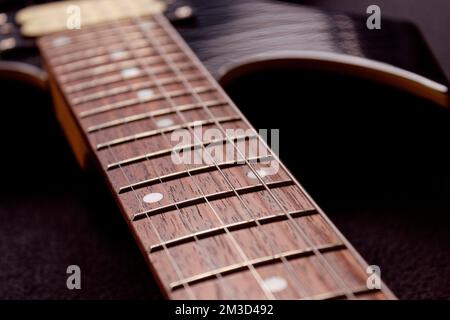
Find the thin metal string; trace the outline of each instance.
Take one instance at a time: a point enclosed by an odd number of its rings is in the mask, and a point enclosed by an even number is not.
[[[176,210],[186,228],[188,229],[190,233],[194,235],[195,242],[202,251],[207,263],[211,269],[217,269],[218,267],[213,261],[210,254],[208,254],[209,249],[206,245],[202,245],[200,241],[196,235],[191,224],[185,218],[183,214],[178,206],[175,201]],[[128,48],[129,52],[134,56],[136,60],[140,62],[140,59],[136,55],[133,49],[128,44],[124,39],[124,34],[118,23],[114,21],[115,28],[121,35],[122,41]],[[232,291],[227,282],[223,278],[222,274],[215,274],[218,280],[222,285],[221,289],[227,288],[229,289],[224,291],[225,295],[232,299],[232,295],[230,293]],[[140,203],[143,211],[145,210],[140,199],[134,189],[133,191],[136,197]],[[150,117],[151,120],[154,124],[156,128],[157,126],[153,117]],[[153,225],[151,218],[147,215],[147,220]],[[160,176],[158,176],[161,186],[163,185],[163,181],[161,180]],[[163,135],[166,141],[169,141],[163,131]],[[114,153],[109,145],[107,146],[110,152]],[[164,189],[166,194],[171,194],[165,188]],[[126,174],[121,167],[122,172],[126,177]],[[162,240],[159,236],[159,240],[162,245]],[[166,245],[164,243],[164,247],[169,251]],[[153,77],[153,83],[157,83]],[[147,161],[150,162],[147,156]],[[205,195],[203,195],[205,198],[206,199]],[[133,141],[137,141],[136,139]],[[129,181],[128,176],[127,179]]]
[[[158,231],[153,222],[149,219],[150,225],[158,239],[159,243],[162,243],[163,249],[166,254],[176,273],[179,280],[183,280],[185,278],[182,272],[180,266],[176,262],[172,255],[165,244],[164,241]],[[183,286],[190,299],[196,300],[196,296],[194,292],[191,287],[187,283],[183,283]],[[133,194],[142,210],[146,210],[141,200],[138,196],[136,192],[132,186]],[[128,182],[128,184],[131,184],[131,181],[119,163],[120,170],[125,178]],[[119,162],[115,154],[110,146],[108,146],[108,150],[111,155],[114,159],[115,162]],[[114,19],[114,24],[118,30],[121,27],[117,28],[118,23]],[[105,99],[109,100],[112,98],[108,97]],[[109,9],[107,5],[105,9]]]
[[[276,299],[264,283],[261,277],[254,267],[254,266],[249,263],[249,260],[244,251],[241,247],[237,241],[233,236],[213,207],[200,187],[196,183],[196,185],[206,202],[213,211],[216,217],[219,221],[235,247],[238,253],[244,261],[248,263],[250,271],[261,288],[265,295],[269,299]],[[154,83],[155,83],[166,98],[169,101],[173,104],[172,99],[168,96],[163,87],[156,78],[150,69],[143,63],[143,67],[151,78]],[[175,104],[174,108],[177,113],[182,119],[184,118],[176,107]],[[190,170],[186,170],[191,178],[193,180],[191,175]],[[138,56],[136,59],[142,63]],[[179,215],[182,215],[181,211]],[[200,248],[201,246],[199,242]]]
[[[186,79],[182,80],[186,87],[189,87],[190,91],[193,92],[197,99],[210,116],[210,118],[216,120],[209,110],[206,110],[205,106],[204,105],[190,85],[186,85]],[[229,183],[231,187],[237,195],[243,204],[244,203],[241,197],[237,193],[233,186],[232,185],[222,171],[218,165],[214,162],[218,170],[227,181]],[[149,41],[153,43],[153,47],[158,51],[160,52],[160,56],[164,59],[164,54],[159,50],[157,45],[154,44],[154,41],[152,41],[148,34],[146,34]],[[142,28],[142,22],[141,22],[139,17],[135,17],[137,18],[134,20],[138,20],[138,24],[143,32],[146,33],[146,32],[145,28]],[[167,65],[171,66],[172,70],[179,75],[179,71],[177,72],[171,63],[171,62],[166,59],[165,58]],[[284,265],[286,265],[290,266],[286,258],[283,257],[282,260]],[[199,140],[199,142],[202,146],[204,149],[204,146],[201,140],[195,134],[195,132],[193,132],[194,136]],[[251,168],[255,175],[259,174],[254,170],[246,159],[247,165]],[[291,272],[288,272],[289,276],[292,273],[297,276],[297,274],[292,268],[289,268]],[[315,251],[321,253],[310,243],[309,245],[313,251]],[[185,118],[184,117],[177,109],[177,113],[181,118]],[[278,202],[279,208],[283,209],[282,205]],[[147,67],[144,64],[144,68],[145,68],[147,72],[149,72]],[[262,181],[266,189],[268,189],[267,185]],[[222,126],[216,121],[216,124],[220,127]],[[297,282],[299,282],[299,280],[293,282],[298,286]],[[272,198],[273,196],[275,201],[276,200],[273,194],[272,193]],[[301,292],[301,286],[300,284],[299,289]],[[191,128],[189,128],[191,132],[192,132]],[[229,237],[232,237],[231,233]],[[237,148],[235,149],[239,152]],[[221,130],[222,130],[223,133],[223,127]],[[240,154],[241,156],[242,158],[242,154]],[[181,78],[180,76],[177,77]],[[228,135],[227,138],[229,139]],[[280,252],[280,250],[277,251]],[[235,148],[234,144],[233,145]]]
[[[190,179],[197,188],[202,195],[206,202],[219,220],[223,226],[225,226],[224,222],[219,218],[215,208],[212,205],[201,188],[196,182],[187,166],[184,166],[185,170],[188,174],[191,179]],[[183,114],[178,111],[172,99],[166,93],[164,88],[159,84],[159,89],[164,92],[163,94],[166,98],[167,101],[170,101],[173,107],[176,111],[178,115],[182,118],[184,122],[187,122]],[[242,199],[233,186],[230,184],[231,187],[248,211],[250,212],[246,204]],[[202,147],[210,158],[211,156],[207,151],[205,147],[203,142],[200,142],[201,147]],[[163,132],[163,136],[170,145],[170,141]],[[152,81],[157,82],[153,74],[152,75]],[[220,168],[216,163],[215,165],[220,172],[221,170]],[[259,221],[255,220],[259,227],[261,226]],[[282,251],[279,248],[274,250],[280,252]],[[287,274],[291,276],[292,269]],[[287,261],[285,257],[283,257],[280,259]],[[200,152],[195,148],[194,148],[195,152]],[[180,160],[178,153],[175,153]],[[241,214],[238,212],[239,216],[242,218]],[[267,236],[266,238],[262,240],[267,240]],[[183,163],[181,160],[179,163]],[[303,290],[300,287],[299,290]],[[227,180],[228,184],[230,182]],[[254,219],[251,215],[250,217]],[[260,235],[260,233],[257,234]]]
[[[268,188],[267,185],[266,186],[260,177],[259,178],[259,173],[252,168],[249,164],[247,160],[247,163],[254,173],[256,177],[258,177],[259,180],[264,184],[266,188]],[[216,165],[223,176],[223,173],[221,171],[220,167],[217,166],[217,163]],[[240,198],[240,195],[239,198],[243,203],[245,205],[244,201]],[[166,136],[164,134],[165,139],[168,140]],[[229,182],[227,178],[225,176],[223,177],[227,179],[227,182]],[[281,209],[282,208],[284,208],[280,205],[282,204],[279,204]],[[197,184],[197,187],[199,188],[200,192],[201,190],[198,186]],[[204,148],[204,146],[202,143],[202,147]],[[190,172],[188,172],[191,177]],[[111,148],[110,151],[111,152],[112,152]],[[208,156],[210,156],[209,153]],[[221,127],[220,124],[219,126]],[[121,169],[123,172],[122,168]],[[138,198],[137,195],[136,197]],[[142,207],[142,202],[141,205]],[[178,207],[177,209],[179,210]],[[198,97],[197,98],[198,100]],[[153,122],[153,119],[152,120]],[[198,140],[198,137],[197,138]],[[125,173],[124,174],[125,176]],[[134,190],[133,191],[134,193]],[[247,209],[248,211],[248,208]]]
[[[195,243],[197,243],[198,247],[203,250],[203,256],[206,257],[208,265],[212,268],[219,268],[213,261],[207,251],[211,251],[205,246],[202,246],[199,239],[195,234],[195,231],[191,223],[185,219],[184,215],[179,207],[175,201],[176,212],[177,210],[184,226],[187,228],[190,233],[194,235]],[[223,278],[222,274],[217,274],[217,279],[222,283],[224,287],[228,287],[228,292],[232,292],[227,282]],[[153,116],[149,117],[156,129],[157,125]],[[162,132],[162,136],[164,137],[167,142],[169,142],[168,138],[164,132]],[[163,186],[163,182],[159,175],[157,176],[161,186]],[[134,50],[127,45],[128,49],[134,55]],[[121,31],[119,26],[118,30],[123,36],[123,31]],[[166,194],[170,194],[169,193],[166,188],[164,188]],[[150,163],[150,159],[146,156],[146,160]],[[152,219],[148,215],[146,219],[150,220]],[[137,142],[138,140],[135,138],[133,141]],[[233,296],[227,295],[231,298]],[[125,43],[124,41],[121,42]],[[225,293],[226,295],[226,290]]]
[[[244,206],[249,216],[256,221],[257,227],[259,229],[263,229],[260,223],[251,213],[251,211],[241,197],[237,192],[232,184],[205,148],[203,143],[189,126],[191,133],[198,139],[200,144],[205,151],[214,163],[217,169],[222,175],[225,179],[238,198]],[[301,281],[298,277],[298,275],[293,268],[286,258],[287,257],[282,256],[281,258],[283,265],[287,270],[287,274],[290,278],[294,277],[293,282],[299,292],[303,292],[303,296],[305,295],[302,286]],[[182,118],[184,122],[187,122],[183,114],[178,111],[171,98],[167,96],[163,87],[159,85],[159,88],[171,103],[176,110],[177,114]],[[199,186],[197,184],[197,187],[202,194],[204,198],[222,224],[224,227],[224,224],[215,211],[215,210],[208,200]],[[281,252],[281,250],[275,242],[269,241],[268,242],[271,247],[272,251]],[[263,230],[262,233],[258,232],[257,234],[263,241],[267,242],[268,239],[272,240],[272,238],[268,238],[266,234],[265,235]],[[148,67],[144,65],[144,67],[151,77],[153,81],[157,83],[153,73],[150,71],[152,70],[148,71]],[[186,170],[190,177],[192,177],[190,170]],[[156,51],[158,46],[153,45]],[[239,215],[242,219],[242,216],[239,212]],[[194,179],[190,179],[194,182],[195,184]]]
[[[248,160],[243,156],[241,151],[237,148],[232,139],[228,136],[220,123],[216,120],[211,112],[202,102],[194,90],[193,91],[189,82],[183,79],[183,82],[187,88],[190,88],[198,102],[203,105],[203,109],[209,114],[211,118],[215,120],[216,124],[220,129],[227,139],[233,145],[235,149],[246,162],[255,176],[263,185],[277,204],[284,212],[288,219],[288,220],[298,233],[308,244],[320,261],[323,268],[328,269],[330,274],[341,288],[344,288],[345,294],[349,299],[355,298],[355,296],[347,286],[345,282],[337,273],[321,253],[314,245],[312,241],[298,225],[290,214],[260,176],[258,170],[255,170]],[[170,26],[166,22],[159,14],[153,15],[162,27],[164,24],[169,31]],[[166,59],[165,60],[175,73],[181,78],[184,78],[179,69]],[[192,59],[198,67],[206,73],[206,71],[197,60],[194,55],[190,54]],[[178,38],[176,42],[173,38],[175,44],[183,43],[181,38]],[[142,22],[137,16],[138,24],[142,26]],[[172,36],[177,37],[176,33],[172,31]],[[151,36],[150,38],[147,32],[147,36],[151,42]],[[186,52],[190,52],[188,48],[185,48]],[[146,30],[141,27],[141,28],[145,33]],[[166,35],[171,36],[168,31]],[[159,51],[158,46],[154,48]],[[269,147],[268,149],[271,154],[272,152]],[[163,54],[160,55],[164,58]]]

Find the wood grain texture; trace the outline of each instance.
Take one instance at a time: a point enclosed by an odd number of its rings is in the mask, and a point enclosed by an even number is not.
[[[228,129],[251,129],[250,125],[210,76],[205,71],[162,16],[149,17],[152,26],[145,30],[142,23],[130,20],[88,28],[75,32],[66,32],[42,38],[39,44],[51,76],[58,85],[54,90],[62,92],[68,108],[99,165],[151,268],[155,273],[165,294],[173,299],[247,299],[354,298],[364,294],[366,298],[394,298],[385,285],[381,291],[366,289],[365,263],[282,165],[276,174],[250,179],[249,173],[265,167],[266,163],[235,162],[231,165],[221,162],[230,143],[246,155],[254,148],[251,135],[242,139],[232,136],[218,144],[203,138],[200,149],[189,143],[183,152],[193,155],[200,151],[216,165],[205,166],[205,160],[199,164],[175,164],[165,150],[171,151],[178,145],[169,138],[170,130],[157,128],[158,116],[151,113],[161,112],[176,128],[197,121],[211,121],[207,125],[220,131]],[[274,277],[284,278],[288,286],[279,291],[270,289],[265,281]],[[137,99],[137,88],[151,88],[154,97],[144,101]],[[154,193],[164,195],[160,201],[153,203],[142,202],[145,196]],[[120,61],[106,62],[116,50],[127,51]],[[69,44],[54,47],[55,39],[66,36]],[[102,30],[114,30],[114,35],[104,43]],[[124,76],[123,70],[137,68],[131,80]],[[129,32],[136,35],[130,41],[125,36]],[[130,185],[136,186],[121,193],[122,188]],[[90,130],[93,126],[108,127],[104,129]],[[191,135],[192,142],[199,136]],[[122,120],[139,116],[131,121]],[[118,144],[116,139],[126,139]],[[216,105],[206,106],[213,101]]]

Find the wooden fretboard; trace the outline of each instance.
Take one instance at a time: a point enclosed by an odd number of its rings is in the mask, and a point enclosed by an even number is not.
[[[367,288],[366,264],[271,151],[162,15],[155,15],[147,18],[125,20],[54,34],[40,39],[39,43],[51,80],[57,114],[81,164],[89,153],[94,154],[96,163],[101,169],[144,255],[167,297],[177,299],[380,299],[395,298],[384,284],[380,290]],[[190,140],[180,147],[179,140],[173,142],[173,133],[183,128]],[[202,161],[180,163],[174,160],[174,154],[180,159],[194,159],[197,155]],[[233,150],[234,158],[222,157]],[[268,169],[269,164],[279,169],[275,172]],[[221,133],[208,136],[204,132]],[[203,131],[196,131],[201,123]]]

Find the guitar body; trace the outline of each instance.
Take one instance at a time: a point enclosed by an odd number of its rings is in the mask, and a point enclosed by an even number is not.
[[[449,154],[445,147],[449,111],[441,107],[448,101],[440,86],[446,86],[446,80],[416,29],[407,24],[387,22],[383,31],[396,37],[374,36],[363,28],[349,32],[348,26],[362,20],[341,15],[346,43],[342,43],[342,35],[332,25],[328,31],[318,22],[323,18],[325,24],[335,21],[330,14],[292,4],[260,1],[242,3],[237,1],[230,5],[217,2],[193,3],[197,20],[177,25],[177,29],[215,78],[221,82],[231,97],[256,128],[281,128],[280,157],[367,261],[381,266],[383,279],[400,298],[446,298],[449,279],[441,279],[450,258],[448,254],[449,194],[448,168]],[[0,296],[19,298],[131,298],[159,298],[159,293],[122,219],[102,181],[91,174],[81,175],[67,144],[53,116],[48,95],[29,85],[8,81],[3,83],[6,92],[28,91],[26,96],[8,95],[3,102],[25,107],[4,109],[5,118],[22,119],[19,124],[10,121],[2,128],[4,136],[16,131],[15,139],[8,141],[5,147],[10,156],[2,160],[2,167],[21,169],[7,171],[3,188],[1,223],[4,228],[2,246],[20,246],[14,235],[30,229],[22,239],[30,256],[14,255],[20,269],[17,283],[32,281],[38,271],[44,279],[23,291],[11,283]],[[85,272],[86,284],[81,292],[70,292],[56,283],[65,283],[66,272],[60,268],[71,264],[98,265],[98,270]],[[432,81],[431,85],[394,70],[380,70],[371,61],[386,63]],[[349,66],[343,58],[347,55],[361,57],[361,64]],[[2,265],[1,279],[11,279],[13,271]],[[23,195],[23,180],[35,181],[34,187]],[[391,47],[404,40],[401,50],[385,51],[382,46]],[[414,260],[419,251],[429,263],[419,264]],[[311,30],[295,19],[311,20]],[[442,267],[438,272],[432,264],[438,256]],[[56,269],[49,273],[40,266],[47,263]],[[335,55],[313,55],[321,50]],[[51,254],[44,243],[53,243]],[[277,11],[276,18],[266,22]],[[33,242],[34,250],[27,246]]]

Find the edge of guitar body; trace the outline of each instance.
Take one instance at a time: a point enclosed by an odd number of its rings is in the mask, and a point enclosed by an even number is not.
[[[240,76],[257,71],[275,68],[296,68],[313,70],[330,71],[353,76],[356,76],[377,82],[403,90],[419,97],[424,98],[444,107],[450,107],[450,103],[447,86],[413,72],[385,63],[361,57],[344,54],[316,51],[281,51],[267,54],[244,57],[239,61],[224,66],[219,72],[220,83],[225,86]]]

